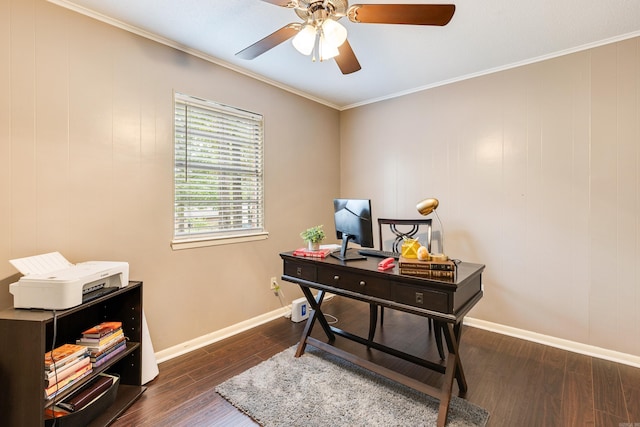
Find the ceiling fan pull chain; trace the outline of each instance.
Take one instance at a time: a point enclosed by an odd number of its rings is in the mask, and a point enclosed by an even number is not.
[[[314,42],[314,45],[312,53],[312,62],[316,62],[316,54],[320,55],[319,48],[320,42],[319,44],[320,34],[321,33],[317,32],[316,35]]]

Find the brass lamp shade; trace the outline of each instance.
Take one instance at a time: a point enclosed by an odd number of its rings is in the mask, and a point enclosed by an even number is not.
[[[417,210],[421,215],[425,216],[430,214],[438,208],[439,202],[436,198],[428,198],[419,202],[416,206]]]
[[[428,198],[419,202],[416,206],[419,213],[424,216],[434,213],[437,219],[440,226],[441,231],[441,235],[440,246],[442,253],[440,254],[432,254],[432,258],[436,258],[439,260],[447,260],[448,258],[444,253],[444,230],[442,226],[442,223],[436,210],[439,205],[438,199],[434,198]]]

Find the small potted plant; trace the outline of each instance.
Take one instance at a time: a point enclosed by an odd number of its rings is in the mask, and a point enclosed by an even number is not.
[[[319,225],[310,228],[300,233],[301,238],[308,243],[308,250],[319,250],[320,243],[323,241],[326,236],[324,230],[322,229],[323,225]]]

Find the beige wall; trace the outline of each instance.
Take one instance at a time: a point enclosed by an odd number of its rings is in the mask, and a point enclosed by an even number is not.
[[[80,15],[41,0],[0,0],[0,221],[0,308],[13,305],[8,285],[19,277],[7,260],[58,250],[73,263],[90,260],[120,260],[130,262],[130,279],[144,280],[144,307],[156,352],[279,308],[280,302],[269,289],[269,277],[281,275],[279,252],[303,244],[297,233],[311,225],[332,223],[332,199],[339,191],[339,113],[332,109],[162,45]],[[174,90],[264,114],[265,126],[266,226],[270,236],[266,241],[177,251],[171,251],[173,178],[172,95]],[[312,179],[305,158],[322,169],[322,180]],[[288,300],[302,296],[296,288],[282,284]],[[321,136],[308,129],[323,129]]]
[[[132,279],[145,281],[144,304],[156,352],[278,308],[279,302],[268,289],[268,278],[280,274],[279,252],[300,244],[298,232],[311,224],[332,224],[330,201],[336,195],[372,198],[374,216],[416,217],[415,203],[425,196],[438,197],[446,234],[446,252],[456,258],[486,264],[485,297],[471,314],[479,319],[640,356],[639,214],[640,196],[640,39],[635,39],[338,113],[326,107],[188,55],[39,0],[0,0],[0,307],[12,305],[7,286],[19,276],[7,260],[57,250],[75,263],[91,259],[129,261]],[[172,219],[172,91],[176,90],[265,114],[266,216],[269,240],[259,242],[179,251],[170,250]],[[299,161],[311,157],[323,170],[323,180],[306,179],[309,168]],[[288,300],[300,295],[296,289],[283,283]],[[311,128],[323,128],[323,135],[308,133]]]
[[[346,111],[341,114],[341,194],[370,194],[375,217],[417,217],[415,203],[426,196],[440,198],[439,213],[445,228],[445,251],[454,258],[486,264],[484,298],[469,315],[479,319],[633,355],[640,356],[640,98],[640,38],[634,39]]]

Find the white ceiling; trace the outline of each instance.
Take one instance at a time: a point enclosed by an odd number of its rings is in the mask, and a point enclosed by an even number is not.
[[[361,71],[343,76],[333,60],[320,63],[298,53],[288,41],[251,61],[235,58],[235,53],[291,22],[301,22],[293,10],[258,0],[49,0],[52,2],[204,57],[214,62],[251,75],[339,109],[344,109],[478,75],[572,52],[610,42],[640,35],[640,0],[457,0],[450,2],[456,5],[456,11],[450,23],[443,27],[352,23],[346,17],[339,21],[348,29],[348,39],[362,67]],[[430,3],[418,0],[356,0],[362,4],[387,3]]]

